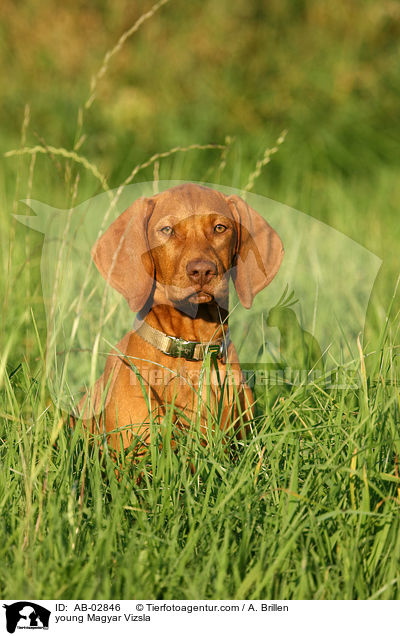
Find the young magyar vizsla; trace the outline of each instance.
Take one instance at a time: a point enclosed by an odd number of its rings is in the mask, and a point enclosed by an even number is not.
[[[278,271],[283,255],[282,242],[273,228],[237,195],[228,196],[209,188],[188,183],[170,189],[149,198],[143,197],[136,201],[114,221],[93,247],[92,256],[99,271],[109,284],[124,296],[133,312],[138,312],[134,330],[126,334],[110,353],[103,373],[93,388],[80,403],[79,412],[90,432],[106,434],[109,446],[127,448],[140,437],[140,448],[145,449],[149,441],[151,421],[160,421],[171,404],[174,409],[174,421],[177,427],[189,429],[197,422],[202,435],[210,431],[210,422],[219,409],[219,425],[224,429],[237,425],[240,418],[248,416],[253,400],[250,389],[243,383],[234,346],[229,340],[228,321],[228,284],[232,277],[240,301],[244,307],[250,308],[255,295],[268,285]],[[207,357],[212,360],[206,382],[202,372]]]

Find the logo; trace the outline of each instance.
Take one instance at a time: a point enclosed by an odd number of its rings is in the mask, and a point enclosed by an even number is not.
[[[48,629],[50,615],[50,611],[43,607],[30,601],[21,601],[8,605],[3,605],[6,611],[6,627],[8,632],[12,634],[16,629]]]
[[[234,265],[232,270],[229,320],[230,338],[238,351],[242,370],[246,370],[246,382],[259,390],[259,399],[266,395],[265,386],[288,386],[316,383],[328,387],[358,387],[360,357],[358,352],[372,290],[382,261],[361,245],[328,225],[283,204],[252,193],[207,183],[203,184],[228,196],[239,196],[278,233],[285,247],[285,255],[277,275],[268,288],[259,293],[249,310],[240,301],[235,286]],[[185,182],[161,181],[133,184],[105,192],[68,210],[60,210],[35,200],[25,201],[37,216],[15,216],[26,226],[44,234],[41,267],[42,290],[47,320],[46,368],[48,385],[52,400],[71,414],[85,394],[84,386],[93,386],[104,370],[104,363],[110,349],[132,323],[134,314],[122,294],[104,278],[94,265],[92,255],[93,245],[131,204]],[[146,234],[144,246],[133,251],[144,287],[152,288],[153,278],[142,265],[144,257],[151,260],[148,250]],[[258,234],[246,215],[242,214],[240,224],[253,239],[252,258],[256,259]],[[192,354],[192,344],[185,346],[185,351],[176,351],[186,357]]]

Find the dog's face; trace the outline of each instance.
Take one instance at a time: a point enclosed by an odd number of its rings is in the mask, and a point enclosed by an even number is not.
[[[283,255],[283,247],[278,235],[265,220],[239,197],[235,195],[229,197],[212,189],[192,184],[185,184],[170,189],[153,197],[139,199],[116,220],[96,243],[92,251],[93,258],[100,272],[109,283],[126,297],[132,310],[138,311],[146,304],[153,293],[180,308],[188,304],[192,307],[205,303],[215,302],[227,308],[229,276],[232,276],[239,298],[244,306],[249,308],[255,295],[269,283],[278,271]]]
[[[214,301],[223,307],[227,304],[229,277],[233,264],[237,239],[237,227],[230,208],[224,197],[218,193],[204,188],[187,188],[177,191],[167,191],[156,200],[148,223],[147,234],[150,253],[154,266],[157,285],[163,289],[167,299],[177,305],[210,303]]]

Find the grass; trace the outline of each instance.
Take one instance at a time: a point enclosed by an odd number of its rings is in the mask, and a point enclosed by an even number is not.
[[[140,110],[141,92],[135,104],[143,119],[136,137],[140,150],[132,150],[124,129],[125,109],[115,125],[108,95],[116,78],[124,85],[130,66],[123,35],[115,48],[116,77],[109,56],[99,56],[107,65],[105,79],[92,69],[83,88],[80,76],[75,97],[80,106],[78,124],[69,125],[73,102],[66,102],[67,89],[49,111],[49,83],[25,111],[19,143],[7,131],[4,164],[0,174],[0,223],[2,320],[0,358],[0,588],[3,598],[170,598],[400,599],[399,354],[399,326],[397,286],[399,226],[397,221],[398,179],[396,130],[387,135],[399,85],[394,64],[386,75],[382,70],[394,55],[394,40],[383,50],[376,73],[377,96],[388,111],[371,113],[365,92],[373,80],[368,65],[371,52],[363,47],[363,29],[377,39],[383,19],[369,2],[366,21],[357,20],[357,38],[352,39],[355,21],[335,12],[335,24],[344,47],[334,47],[335,30],[325,27],[326,14],[310,1],[308,21],[303,22],[303,10],[281,25],[291,47],[305,49],[305,64],[293,65],[288,59],[294,49],[278,45],[272,59],[286,83],[272,82],[272,93],[281,95],[282,112],[266,108],[256,84],[264,71],[261,54],[249,56],[250,77],[235,78],[233,69],[223,78],[232,109],[211,100],[210,91],[218,78],[218,64],[206,71],[202,65],[191,89],[184,77],[195,77],[196,56],[213,57],[211,44],[220,32],[206,40],[191,37],[199,48],[177,67],[177,78],[163,67],[170,84],[178,88],[175,102],[166,91],[165,122],[157,107]],[[307,386],[255,387],[259,405],[250,436],[230,455],[218,435],[205,447],[194,437],[182,437],[177,454],[165,442],[161,452],[156,430],[148,458],[140,465],[128,465],[118,481],[111,458],[88,441],[79,426],[73,433],[62,424],[64,415],[50,394],[46,378],[46,320],[41,283],[42,235],[26,229],[9,214],[27,212],[19,200],[34,198],[58,207],[72,207],[108,187],[133,181],[175,178],[211,182],[251,189],[306,211],[352,237],[384,259],[368,308],[365,333],[354,363],[359,380],[357,388],[328,389],[318,382]],[[139,38],[139,51],[144,52],[143,75],[154,65],[150,53],[161,24],[172,30],[172,2],[151,18],[150,45]],[[181,48],[191,33],[203,34],[205,16],[188,9],[188,26],[162,45]],[[313,73],[308,59],[326,37],[333,38],[322,49],[322,65],[333,74]],[[235,59],[242,59],[252,42],[244,19],[243,28],[250,39],[231,40]],[[314,100],[287,111],[294,95],[310,90]],[[192,117],[192,100],[205,92],[202,108],[210,117]],[[359,93],[350,91],[344,106],[342,68],[347,68],[347,81],[357,83]],[[281,22],[279,3],[271,3],[270,36]],[[328,76],[338,89],[324,119],[329,87]],[[240,13],[226,12],[228,35]],[[217,26],[225,11],[209,7]],[[83,108],[96,88],[96,101]],[[68,124],[64,141],[59,123]],[[288,126],[285,143],[278,133]],[[19,78],[10,73],[11,88]],[[264,124],[270,111],[274,124]],[[147,144],[149,127],[155,132]],[[7,105],[12,109],[17,92]],[[196,469],[191,473],[188,456]]]
[[[253,422],[253,432],[231,459],[218,436],[205,448],[194,438],[183,437],[176,455],[165,442],[162,452],[155,434],[149,457],[137,466],[127,466],[121,481],[115,477],[113,460],[94,445],[88,445],[79,427],[72,433],[62,424],[62,414],[44,406],[45,388],[40,367],[35,375],[25,362],[5,381],[2,414],[1,532],[4,538],[0,551],[2,563],[1,586],[5,598],[201,598],[398,599],[400,539],[397,409],[395,387],[388,381],[393,373],[393,359],[386,347],[376,384],[355,390],[328,392],[317,386],[295,388],[285,393]],[[194,475],[189,469],[188,457],[195,465]],[[145,476],[136,484],[140,472]]]

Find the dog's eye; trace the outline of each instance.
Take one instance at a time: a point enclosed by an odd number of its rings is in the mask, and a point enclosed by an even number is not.
[[[214,228],[214,232],[217,233],[222,233],[226,231],[227,229],[227,227],[222,224],[217,224]]]
[[[170,226],[166,226],[160,229],[160,230],[164,235],[169,236],[173,234],[173,228]]]

